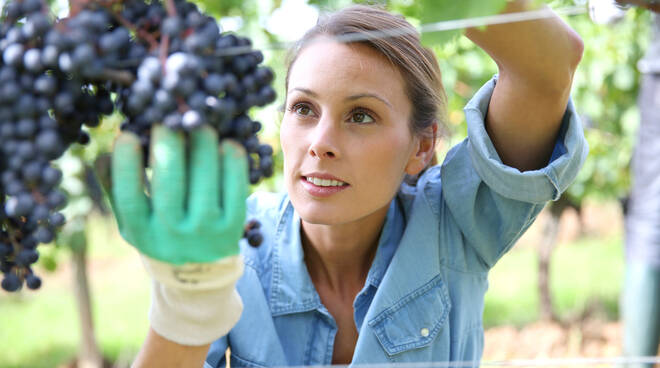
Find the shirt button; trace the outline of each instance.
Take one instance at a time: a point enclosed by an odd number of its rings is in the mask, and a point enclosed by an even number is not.
[[[429,336],[430,333],[428,328],[422,328],[420,332],[423,337],[425,337]]]

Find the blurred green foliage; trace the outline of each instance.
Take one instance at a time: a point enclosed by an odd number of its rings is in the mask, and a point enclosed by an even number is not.
[[[647,11],[634,8],[628,11],[624,19],[613,25],[599,25],[592,22],[586,13],[563,18],[582,38],[586,47],[573,83],[572,98],[584,124],[586,137],[590,146],[590,155],[578,177],[566,194],[573,203],[578,204],[585,198],[595,198],[601,200],[618,199],[626,196],[630,183],[628,170],[639,119],[636,101],[639,84],[639,73],[635,65],[643,54],[648,43],[650,18]],[[423,38],[426,45],[435,51],[443,74],[443,82],[448,95],[448,112],[445,136],[438,149],[441,154],[466,135],[462,108],[481,85],[497,73],[497,67],[490,57],[465,37],[455,37],[460,31],[426,33]],[[331,11],[355,3],[373,3],[383,5],[393,11],[404,15],[414,25],[426,24],[446,20],[495,14],[507,1],[463,1],[458,7],[455,2],[432,0],[411,1],[407,0],[308,0],[308,4],[325,11]],[[283,4],[281,0],[267,0],[257,7],[250,0],[243,2],[226,1],[225,14],[242,14],[245,26],[240,31],[251,37],[259,36],[252,33],[256,25],[262,34],[267,32],[260,27],[272,12]],[[283,51],[277,49],[266,62],[280,74],[285,71]],[[583,5],[585,1],[553,0],[544,2],[553,9]],[[269,42],[277,41],[277,35],[268,34],[262,41]],[[210,0],[197,0],[208,6],[219,2]],[[277,128],[270,135],[270,141],[277,141]],[[278,125],[276,121],[265,121],[266,125]],[[277,91],[283,91],[283,86],[276,83]],[[280,118],[275,114],[269,114],[268,118]]]

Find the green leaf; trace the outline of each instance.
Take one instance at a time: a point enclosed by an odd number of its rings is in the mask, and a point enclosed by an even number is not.
[[[427,25],[444,21],[472,18],[498,14],[506,5],[507,0],[490,0],[486,1],[480,0],[465,0],[461,1],[437,0],[421,0],[420,3],[418,17],[423,25]],[[429,32],[422,33],[422,42],[428,46],[445,43],[451,40],[455,37],[461,34],[462,30],[456,30]]]
[[[211,16],[218,17],[230,15],[235,12],[243,13],[244,0],[224,0],[220,1],[216,0],[192,0],[192,2],[196,4]]]

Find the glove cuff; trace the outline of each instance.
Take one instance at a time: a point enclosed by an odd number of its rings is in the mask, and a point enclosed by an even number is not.
[[[216,263],[173,265],[142,256],[145,267],[153,279],[151,308],[149,314],[150,323],[155,332],[169,340],[180,344],[196,346],[208,344],[225,335],[237,323],[243,308],[240,296],[235,289],[235,285],[243,270],[243,263],[240,256],[226,257]]]

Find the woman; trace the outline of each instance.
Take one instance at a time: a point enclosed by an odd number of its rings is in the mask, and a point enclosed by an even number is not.
[[[134,136],[123,135],[117,140],[113,160],[115,210],[122,235],[141,252],[154,283],[150,331],[135,366],[202,366],[225,366],[225,349],[231,348],[231,366],[295,365],[451,361],[469,361],[478,366],[483,346],[482,310],[488,271],[528,227],[548,200],[556,199],[575,176],[588,151],[569,97],[571,80],[582,53],[581,39],[557,17],[467,30],[466,35],[492,56],[499,66],[499,75],[485,85],[465,108],[469,137],[449,152],[442,166],[431,166],[437,129],[445,111],[445,99],[437,63],[432,53],[421,46],[417,34],[348,43],[338,42],[339,35],[394,28],[415,30],[401,18],[373,7],[355,6],[326,17],[300,41],[288,70],[285,112],[281,127],[286,194],[257,193],[247,200],[247,215],[260,219],[265,242],[256,250],[241,243],[241,257],[235,256],[245,214],[245,160],[240,150],[224,141],[218,158],[214,133],[203,129],[192,134],[190,169],[186,170],[183,138],[162,128],[154,130],[152,196],[148,201],[141,184],[139,143]],[[529,9],[528,1],[509,2],[507,13]]]

